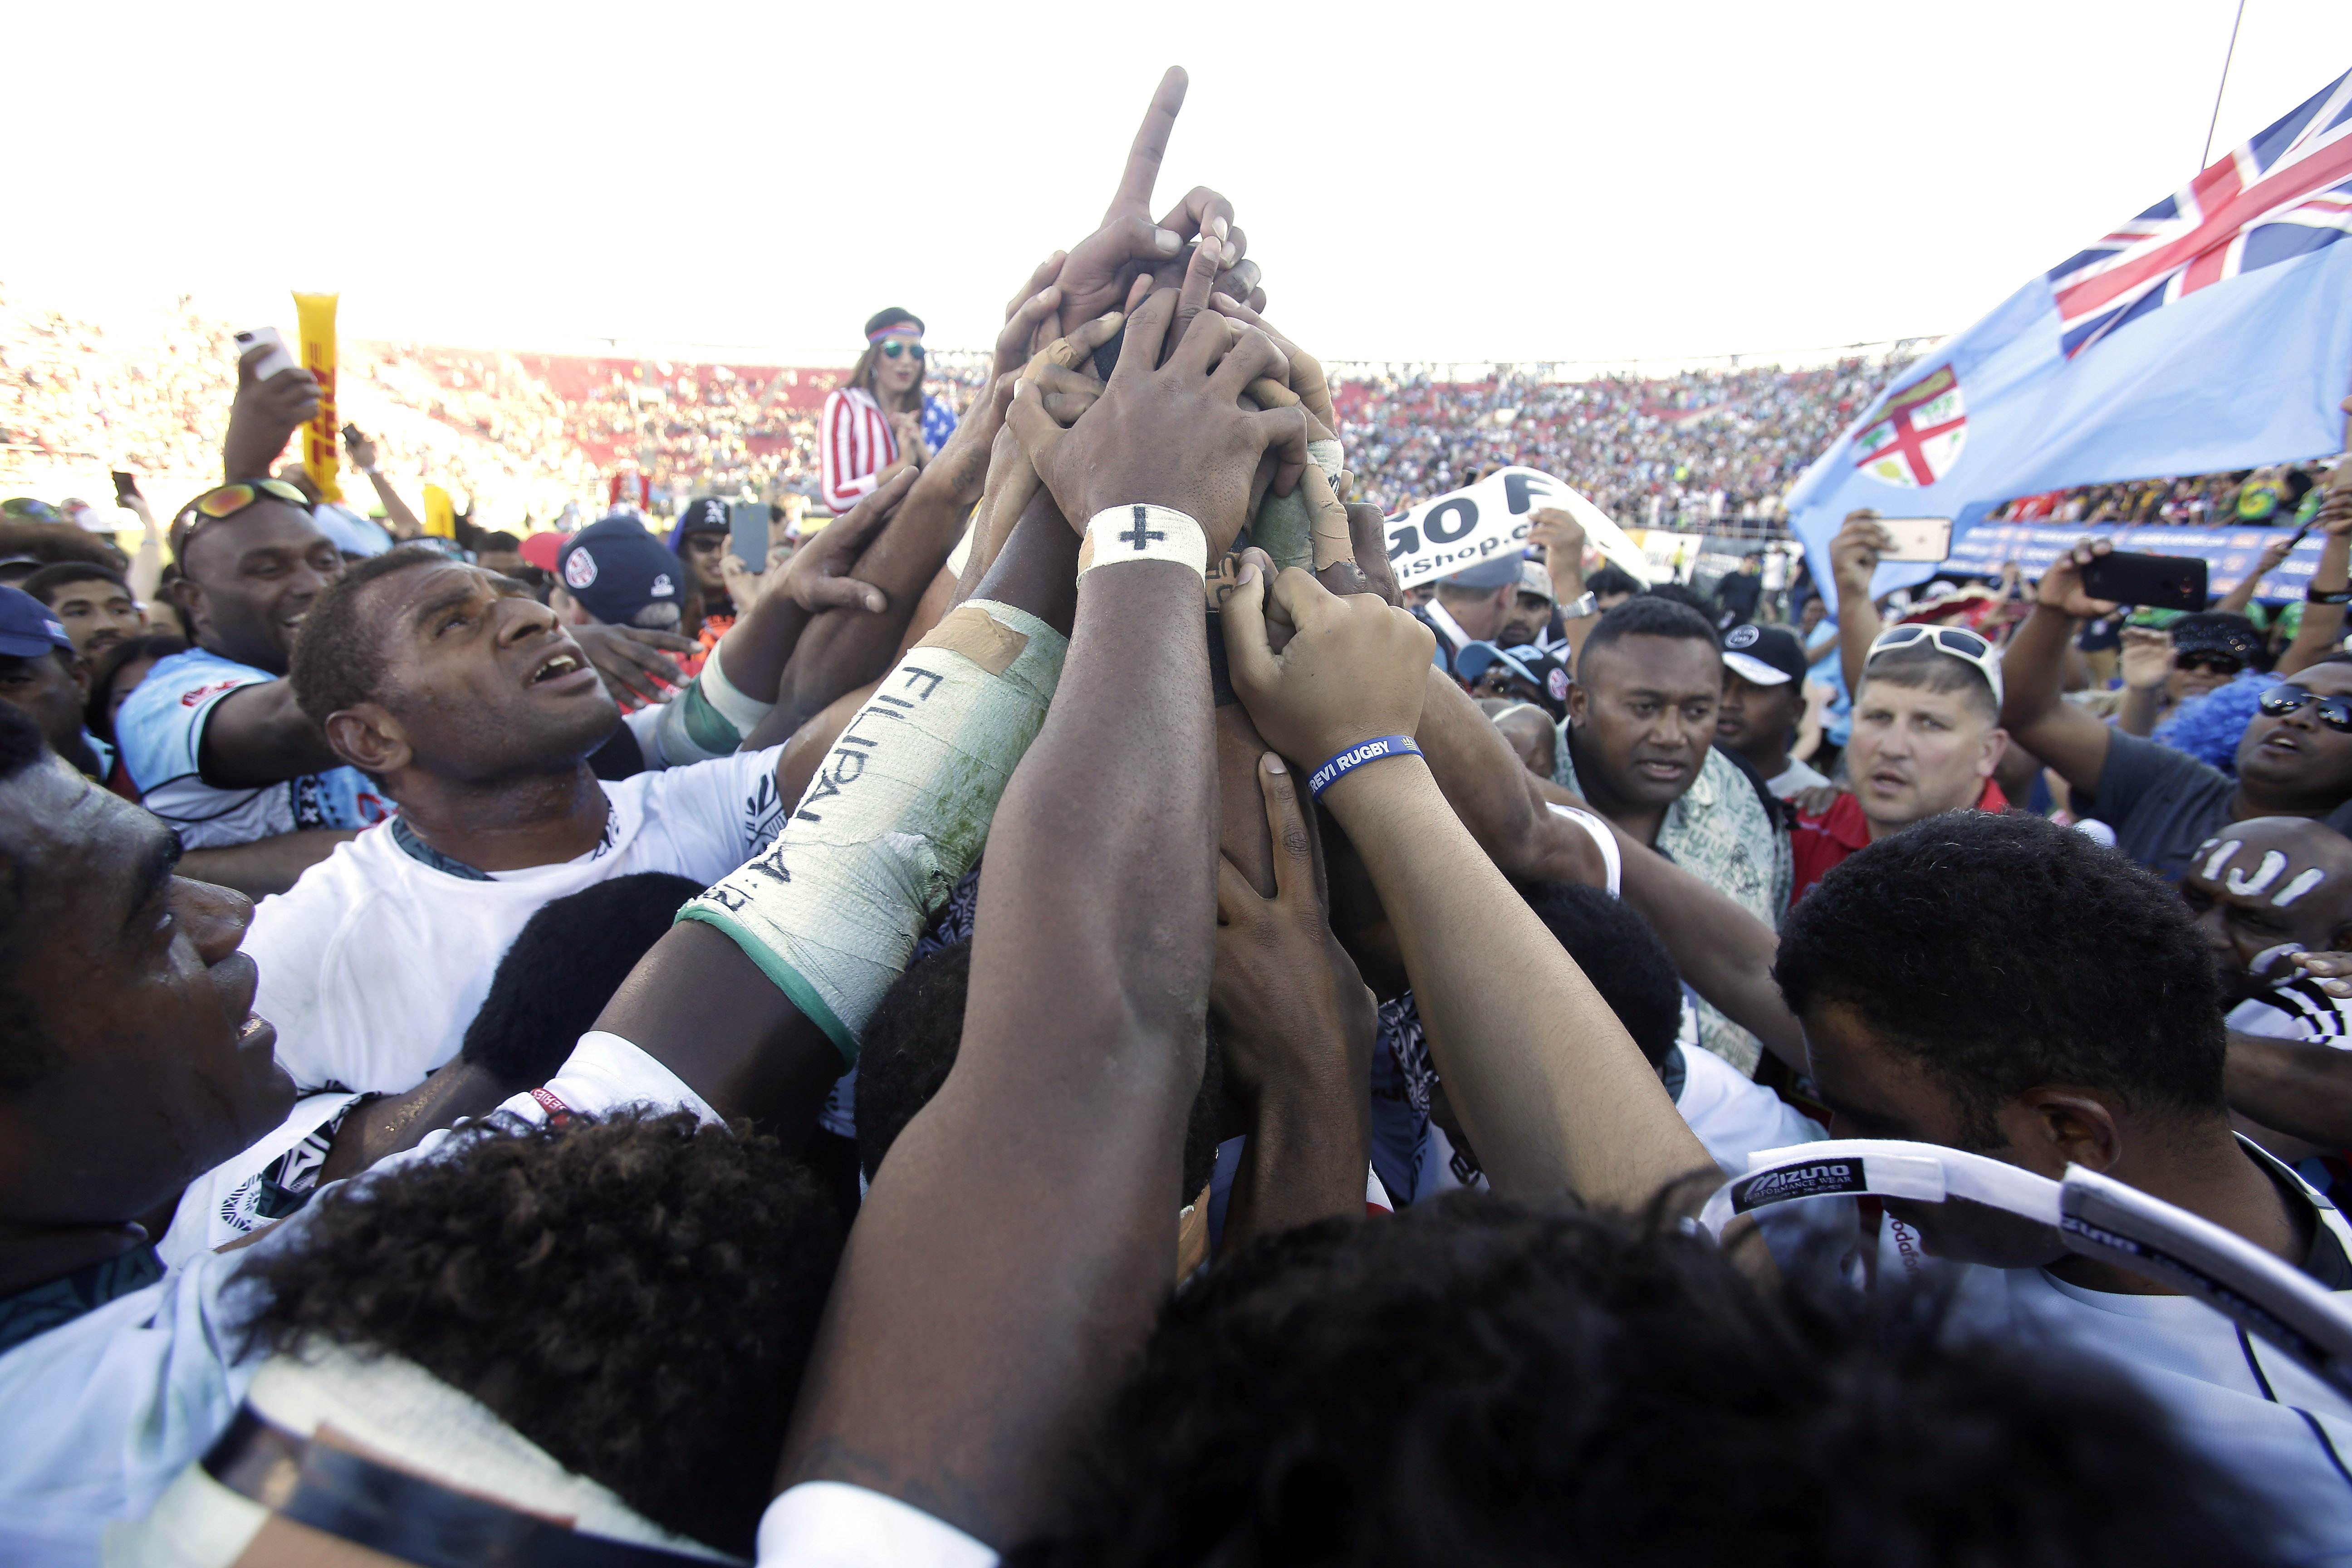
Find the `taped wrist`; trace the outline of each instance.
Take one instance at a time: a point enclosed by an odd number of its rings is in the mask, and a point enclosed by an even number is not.
[[[1315,563],[1314,521],[1304,488],[1295,487],[1289,496],[1278,496],[1269,490],[1262,500],[1246,541],[1265,551],[1278,570],[1292,566],[1307,567]],[[1308,458],[1321,469],[1335,496],[1339,492],[1345,458],[1341,442],[1319,439],[1307,442]]]
[[[724,641],[712,652],[683,697],[665,706],[655,735],[666,766],[676,766],[732,754],[775,706],[747,696],[727,680],[722,667]]]
[[[905,965],[924,924],[978,858],[1003,790],[1044,721],[1066,653],[1067,638],[1025,610],[974,598],[952,611],[898,663],[840,736],[773,846],[686,905],[677,919],[708,923],[731,939],[855,1066],[863,1025]]]

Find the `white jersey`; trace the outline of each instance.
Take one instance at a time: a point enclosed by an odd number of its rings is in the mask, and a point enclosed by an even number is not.
[[[1879,1280],[1906,1278],[1952,1288],[1952,1331],[2050,1348],[2063,1355],[2101,1358],[2126,1374],[2174,1415],[2181,1438],[2257,1492],[2273,1500],[2279,1521],[2304,1533],[2290,1554],[2294,1560],[2352,1561],[2352,1402],[2274,1349],[2192,1297],[2101,1291],[2069,1283],[2041,1268],[2007,1269],[1949,1264],[1925,1255],[1916,1232],[1889,1215],[1882,1223],[1877,1251]],[[2352,1230],[2337,1209],[2284,1164],[2242,1138],[2241,1144],[2280,1186],[2309,1204],[2315,1233],[2315,1258],[2327,1257],[2336,1282],[2352,1279]],[[2352,1309],[2352,1289],[2336,1289],[2336,1300]]]
[[[2315,979],[2298,972],[2288,979],[2238,1004],[2228,1015],[2227,1026],[2232,1030],[2258,1037],[2319,1043],[2338,1049],[2352,1049],[2352,998],[2339,998],[2324,990]]]
[[[236,1358],[241,1314],[233,1287],[238,1264],[250,1253],[201,1254],[186,1265],[15,1343],[0,1355],[0,1561],[15,1568],[85,1568],[99,1562],[100,1534],[110,1521],[143,1515],[176,1474],[207,1449],[236,1412],[254,1366]],[[0,1321],[63,1300],[72,1286],[61,1280],[0,1303]],[[136,1268],[152,1256],[144,1251],[110,1262],[108,1272]]]
[[[882,1493],[846,1482],[815,1481],[796,1484],[774,1499],[762,1515],[757,1540],[758,1568],[994,1568],[999,1555],[983,1543],[919,1509]]]
[[[778,747],[607,783],[608,823],[597,847],[567,863],[486,875],[437,856],[396,818],[344,845],[304,873],[290,892],[261,901],[243,946],[261,971],[255,1010],[278,1028],[278,1060],[307,1091],[336,1086],[364,1092],[404,1093],[456,1055],[502,957],[531,916],[546,903],[611,878],[642,872],[668,872],[709,883],[736,869],[772,841],[790,808],[774,787]]]

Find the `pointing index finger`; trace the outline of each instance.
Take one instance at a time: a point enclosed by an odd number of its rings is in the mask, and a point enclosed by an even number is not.
[[[1141,213],[1148,216],[1150,199],[1171,136],[1188,89],[1189,77],[1181,66],[1171,66],[1162,76],[1131,146],[1117,194],[1105,216],[1107,222],[1125,213]]]

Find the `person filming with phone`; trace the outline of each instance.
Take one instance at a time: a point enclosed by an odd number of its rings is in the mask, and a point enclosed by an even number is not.
[[[2305,621],[2237,747],[2235,780],[2178,751],[2116,730],[2060,697],[2063,652],[2081,621],[2116,613],[2116,604],[2091,595],[2084,574],[2112,552],[2107,540],[2085,541],[2055,562],[2041,579],[2034,609],[2008,648],[2002,722],[2015,741],[2056,770],[2076,794],[2077,809],[2113,826],[2118,848],[2172,881],[2179,881],[2196,847],[2229,823],[2266,816],[2315,818],[2340,833],[2352,834],[2352,655],[2326,651],[2340,636],[2352,554],[2352,486],[2338,485],[2315,519],[2326,541],[2312,579]]]

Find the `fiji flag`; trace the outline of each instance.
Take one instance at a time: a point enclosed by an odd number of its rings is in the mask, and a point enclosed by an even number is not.
[[[1801,477],[1787,503],[1818,583],[1831,584],[1826,548],[1850,510],[1955,518],[1956,536],[2005,500],[2064,487],[2242,468],[2334,453],[2344,442],[2339,403],[2352,388],[2352,71],[2244,144],[2230,152],[2180,190],[2019,290],[1983,321],[1904,369],[1843,438]],[[1881,566],[1873,593],[1924,581],[1936,568],[1912,563]]]

